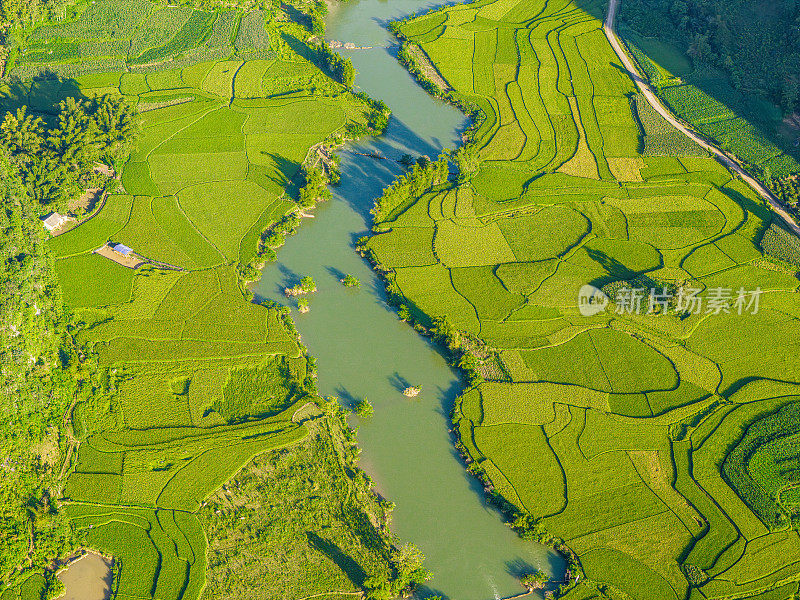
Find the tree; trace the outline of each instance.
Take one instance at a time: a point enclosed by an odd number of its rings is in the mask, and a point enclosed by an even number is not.
[[[461,347],[461,333],[449,320],[446,316],[440,316],[434,317],[431,329],[435,339],[448,347],[452,351]]]
[[[412,155],[408,154],[409,153],[405,153],[396,161],[401,165],[408,170],[415,164],[415,160]]]
[[[374,413],[374,408],[367,398],[365,397],[358,402],[355,407],[355,413],[364,418],[371,417]]]
[[[520,583],[530,591],[543,588],[546,585],[550,578],[546,573],[540,570],[537,570],[530,573],[523,574],[520,578]]]
[[[64,514],[55,512],[51,499],[57,476],[55,465],[42,463],[35,448],[52,435],[62,422],[62,417],[73,398],[80,398],[83,393],[78,383],[76,351],[68,335],[69,317],[62,304],[61,297],[44,231],[38,218],[39,206],[28,193],[19,175],[20,167],[11,161],[6,150],[0,149],[0,289],[4,290],[0,312],[0,411],[5,416],[0,422],[0,462],[7,465],[0,480],[0,536],[3,541],[3,550],[0,554],[0,580],[12,586],[23,576],[18,566],[26,566],[25,576],[44,567],[75,542],[70,523]],[[34,542],[32,554],[27,551],[31,534]]]
[[[374,132],[381,133],[385,130],[388,124],[391,111],[387,105],[381,100],[376,100],[369,98],[368,102],[372,108],[368,116],[368,127],[372,129]]]
[[[7,112],[0,128],[0,134],[3,140],[3,144],[11,156],[19,157],[18,164],[21,162],[26,163],[39,153],[44,142],[44,128],[42,119],[27,114],[27,106],[21,106],[15,113]]]
[[[59,111],[55,123],[49,128],[42,119],[28,114],[25,106],[12,113],[6,113],[0,128],[0,144],[9,154],[29,192],[44,208],[61,210],[73,198],[100,177],[95,171],[96,161],[103,159],[112,163],[124,159],[137,132],[133,107],[121,98],[103,97],[85,100],[68,97],[58,105]]]
[[[360,281],[352,275],[348,274],[340,281],[346,287],[360,287]]]
[[[316,284],[313,278],[309,276],[306,276],[301,279],[300,284],[301,289],[305,292],[315,292],[317,289]]]
[[[790,114],[794,112],[797,107],[798,96],[800,92],[797,80],[793,78],[789,78],[784,82],[781,97],[781,104],[784,114]]]
[[[420,550],[413,544],[406,544],[394,551],[393,561],[395,565],[396,573],[394,584],[396,591],[400,593],[405,592],[412,592],[431,577],[431,573],[423,567],[424,556]]]
[[[411,318],[411,314],[408,308],[405,304],[401,304],[398,308],[398,317],[403,321],[409,321]]]
[[[323,43],[318,47],[317,56],[317,64],[333,79],[344,85],[348,89],[352,87],[354,82],[355,72],[352,62],[349,58],[346,60],[336,53]]]
[[[478,172],[479,164],[479,156],[474,143],[467,143],[456,151],[453,155],[458,171],[458,182],[463,183],[469,181]]]
[[[323,200],[330,199],[331,195],[327,187],[328,182],[324,172],[321,168],[302,166],[302,172],[304,179],[304,184],[300,191],[298,203],[301,208],[309,208],[314,206],[318,200]]]

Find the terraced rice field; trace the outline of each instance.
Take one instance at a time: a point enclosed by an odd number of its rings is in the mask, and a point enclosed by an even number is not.
[[[207,498],[258,454],[296,444],[310,433],[295,412],[316,398],[305,355],[282,310],[255,305],[247,297],[236,268],[254,260],[262,231],[297,207],[289,188],[297,189],[297,173],[311,146],[341,136],[347,123],[366,124],[364,103],[290,48],[274,52],[262,12],[202,12],[183,7],[166,7],[141,0],[97,0],[75,21],[38,28],[12,72],[26,80],[40,63],[70,79],[28,81],[17,86],[34,105],[46,106],[46,99],[76,91],[84,95],[120,94],[139,106],[141,132],[116,190],[97,215],[51,242],[64,298],[83,324],[75,339],[96,363],[105,403],[101,406],[78,402],[73,415],[74,431],[81,443],[64,491],[67,511],[88,545],[116,558],[119,570],[114,582],[116,598],[197,599],[206,582],[206,533],[198,516]],[[108,242],[123,243],[148,260],[169,265],[127,269],[92,252]],[[336,574],[336,589],[352,592],[353,585],[304,535],[297,549],[310,562],[316,556]],[[372,547],[359,550],[368,562],[365,577],[386,566],[384,555]],[[303,29],[286,21],[281,30],[287,39]],[[353,482],[343,473],[335,491],[342,493]],[[204,517],[212,520],[231,511],[220,509]],[[317,443],[331,443],[329,434],[317,433]],[[383,538],[370,532],[377,548]],[[291,593],[303,595],[302,585]]]
[[[479,106],[485,115],[470,139],[480,158],[480,169],[466,181],[441,185],[399,207],[375,225],[381,231],[366,243],[367,252],[386,270],[391,292],[423,327],[444,316],[460,335],[449,337],[482,376],[457,402],[453,422],[472,466],[492,487],[496,500],[510,510],[522,530],[576,555],[578,570],[564,590],[567,599],[634,598],[638,600],[751,598],[785,600],[798,593],[800,557],[796,414],[800,383],[795,364],[800,348],[800,297],[795,266],[763,251],[760,242],[774,218],[761,199],[716,162],[679,137],[638,99],[601,29],[602,2],[483,0],[439,10],[401,24],[402,37],[424,50],[460,101]],[[625,286],[677,293],[678,289],[731,290],[724,309],[677,310],[674,304],[636,315],[616,293]],[[612,298],[605,311],[583,317],[578,308],[579,290],[590,283]],[[758,311],[738,311],[734,304],[737,290],[762,290]]]

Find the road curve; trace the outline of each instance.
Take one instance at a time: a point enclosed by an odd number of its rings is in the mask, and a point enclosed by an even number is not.
[[[688,127],[671,112],[657,97],[648,83],[640,76],[636,67],[619,40],[614,29],[614,24],[619,0],[610,0],[607,14],[603,27],[605,34],[618,57],[650,105],[673,126],[691,139],[710,152],[723,164],[736,173],[761,196],[769,203],[774,212],[780,216],[790,230],[800,237],[800,227],[775,196],[762,184],[746,172],[734,159],[711,143],[709,139],[700,135]]]

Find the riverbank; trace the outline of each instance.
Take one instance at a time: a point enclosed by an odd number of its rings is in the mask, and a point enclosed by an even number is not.
[[[758,317],[675,311],[667,302],[657,311],[654,296],[679,297],[686,287],[739,289],[766,284],[778,272],[767,268],[761,234],[775,219],[766,202],[734,173],[673,134],[672,126],[645,103],[630,103],[636,87],[619,62],[595,14],[605,3],[554,5],[543,0],[507,5],[500,1],[430,13],[400,25],[400,34],[423,48],[456,91],[480,104],[487,117],[453,156],[459,168],[457,180],[435,186],[425,177],[390,188],[376,205],[375,234],[362,244],[379,264],[402,317],[433,333],[474,380],[455,402],[452,422],[471,472],[482,478],[488,495],[514,517],[511,526],[527,540],[538,540],[562,551],[570,563],[557,594],[565,598],[624,597],[677,600],[698,593],[721,599],[741,592],[728,572],[717,570],[716,559],[732,547],[723,533],[731,522],[746,543],[770,534],[775,545],[783,538],[773,523],[789,521],[782,507],[745,493],[725,461],[742,461],[729,432],[743,430],[756,414],[766,414],[792,400],[775,398],[769,381],[787,376],[779,362],[796,343],[781,306],[798,306],[796,268],[787,262],[773,296],[763,299]],[[784,584],[798,553],[794,550],[779,562],[745,555],[735,567],[776,574],[748,587],[754,595]],[[602,287],[610,302],[607,310],[585,311],[584,290]],[[744,350],[752,339],[766,340],[757,360]],[[714,269],[708,263],[724,246],[731,261]],[[624,291],[644,291],[642,307],[629,305]],[[759,403],[759,413],[728,409],[741,401]],[[482,374],[479,365],[496,360],[498,372]],[[483,340],[483,357],[474,355],[475,340]],[[471,70],[461,55],[473,56]],[[778,334],[783,344],[766,343]],[[746,522],[759,527],[745,534]],[[735,382],[752,381],[742,389]]]
[[[440,595],[467,600],[479,600],[516,595],[520,592],[519,569],[564,572],[560,557],[537,544],[523,541],[505,525],[497,510],[485,502],[482,487],[469,475],[455,453],[448,416],[463,386],[435,346],[412,330],[388,305],[384,288],[368,264],[354,252],[355,241],[369,231],[374,200],[405,171],[397,162],[403,155],[437,157],[445,147],[455,147],[468,123],[460,112],[426,94],[396,61],[397,42],[381,24],[432,7],[433,3],[405,0],[382,3],[372,0],[339,6],[328,20],[328,36],[375,48],[343,54],[351,59],[358,73],[356,84],[372,97],[385,99],[394,113],[382,138],[364,140],[341,149],[341,185],[332,189],[333,199],[316,207],[314,220],[307,220],[282,248],[276,264],[265,267],[261,281],[253,286],[257,297],[282,301],[284,290],[304,276],[312,276],[319,290],[309,301],[311,311],[295,318],[310,353],[317,358],[319,390],[324,394],[338,397],[345,406],[354,407],[366,397],[375,409],[371,418],[352,417],[352,424],[357,426],[362,468],[370,475],[378,492],[393,502],[392,529],[402,542],[414,542],[425,556],[425,566],[435,574],[420,596]],[[351,274],[362,282],[361,288],[346,288],[339,283],[344,274]],[[402,392],[411,385],[422,388],[418,396],[409,400]],[[383,156],[389,160],[376,160],[369,156]]]

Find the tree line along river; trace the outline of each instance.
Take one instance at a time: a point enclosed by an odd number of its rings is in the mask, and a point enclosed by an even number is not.
[[[333,201],[322,204],[278,253],[278,262],[268,264],[254,290],[257,296],[287,303],[282,290],[308,274],[317,281],[318,292],[310,296],[310,313],[294,315],[303,341],[317,361],[320,393],[336,396],[348,407],[366,397],[374,406],[374,416],[363,420],[354,416],[364,468],[376,482],[377,491],[396,504],[392,528],[402,542],[414,542],[426,556],[425,566],[435,574],[424,594],[463,600],[487,600],[521,593],[518,574],[533,567],[560,575],[564,565],[558,555],[539,545],[519,539],[485,501],[478,481],[467,474],[458,458],[448,429],[450,408],[463,386],[438,351],[404,322],[386,302],[383,286],[365,261],[354,252],[355,241],[370,229],[373,201],[403,170],[394,160],[403,154],[437,156],[444,147],[454,148],[467,124],[463,113],[428,96],[396,61],[396,43],[384,25],[407,14],[424,12],[436,4],[417,0],[361,0],[336,5],[328,18],[327,37],[367,49],[337,49],[344,57],[351,57],[357,72],[356,85],[372,96],[384,100],[394,112],[384,136],[356,143],[341,151],[342,183],[333,190]],[[361,279],[361,289],[346,288],[338,282],[347,273]],[[411,400],[401,393],[407,385],[421,386],[422,394]],[[364,155],[380,153],[391,160],[377,160]]]

